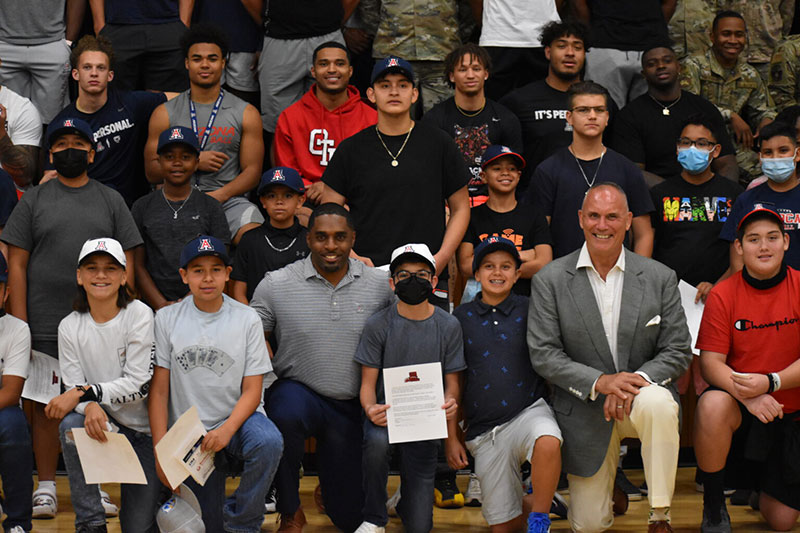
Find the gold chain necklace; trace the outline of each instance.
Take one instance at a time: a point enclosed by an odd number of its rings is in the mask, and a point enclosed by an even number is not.
[[[413,131],[414,124],[412,123],[411,127],[408,132],[404,141],[396,155],[391,152],[386,145],[378,128],[376,123],[375,130],[377,135],[382,145],[391,158],[391,166],[396,167],[400,164],[397,160],[400,155],[405,147],[409,139],[412,129]]]
[[[483,105],[477,111],[470,113],[469,113],[464,110],[459,106],[456,103],[455,105],[458,111],[463,115],[470,118],[474,117],[480,114],[484,109],[486,105],[486,99],[484,99]]]

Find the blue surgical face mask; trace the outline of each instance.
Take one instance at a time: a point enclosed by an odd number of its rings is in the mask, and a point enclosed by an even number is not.
[[[706,170],[709,165],[711,160],[709,151],[700,150],[694,145],[687,148],[679,150],[677,158],[681,166],[690,174],[699,174]]]
[[[791,177],[795,170],[796,166],[794,155],[790,157],[774,158],[761,158],[761,165],[763,173],[771,180],[777,183],[784,183]]]

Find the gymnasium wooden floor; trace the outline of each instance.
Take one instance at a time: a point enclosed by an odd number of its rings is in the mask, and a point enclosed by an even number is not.
[[[698,533],[702,509],[702,495],[694,490],[694,468],[680,468],[678,475],[678,481],[672,509],[672,524],[676,533]],[[434,509],[434,532],[440,533],[453,532],[484,532],[488,530],[478,508],[464,508],[455,510]],[[39,533],[70,533],[74,531],[72,510],[69,498],[68,484],[65,476],[59,476],[57,482],[60,512],[55,520],[35,520],[33,531]],[[325,516],[316,512],[312,494],[318,480],[313,476],[306,476],[301,481],[301,497],[308,522],[304,533],[333,533],[337,531]],[[611,531],[640,532],[646,531],[646,521],[648,510],[648,503],[644,500],[630,503],[628,514],[617,518]],[[760,515],[748,507],[728,506],[736,533],[771,531],[760,519]],[[271,532],[276,529],[276,513],[267,515],[261,531]],[[555,520],[551,528],[553,532],[571,531],[566,520]],[[387,528],[388,533],[400,533],[404,530],[398,518],[392,519]],[[628,477],[638,485],[643,479],[642,470],[625,470]],[[119,489],[117,484],[103,487],[111,494],[115,502],[119,502]],[[119,519],[110,519],[108,529],[109,533],[120,533]],[[399,482],[398,476],[392,476],[389,481],[390,495]],[[462,489],[466,490],[467,476],[459,476],[458,482]],[[229,480],[229,489],[233,488],[234,482]],[[800,526],[796,526],[792,531],[800,531]]]

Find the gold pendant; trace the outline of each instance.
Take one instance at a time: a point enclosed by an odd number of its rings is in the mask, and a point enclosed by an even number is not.
[[[670,114],[670,112],[668,108],[664,108],[662,111],[662,114],[665,116],[669,116]]]
[[[399,163],[398,162],[397,160],[392,160],[391,164],[393,167],[397,167]]]

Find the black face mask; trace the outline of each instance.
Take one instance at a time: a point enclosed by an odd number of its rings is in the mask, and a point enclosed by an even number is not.
[[[411,305],[416,305],[422,303],[429,297],[432,292],[432,287],[431,282],[419,279],[415,276],[411,276],[410,278],[400,281],[395,282],[395,293],[402,302]]]
[[[67,149],[52,153],[54,167],[59,174],[66,178],[75,178],[83,174],[88,169],[88,151],[74,148]]]

